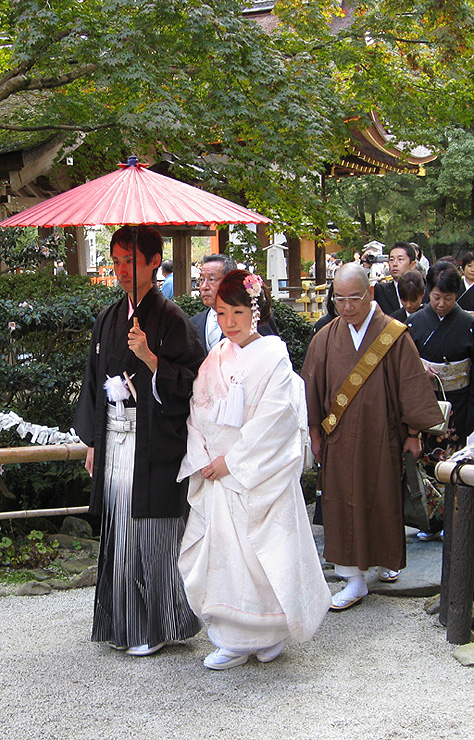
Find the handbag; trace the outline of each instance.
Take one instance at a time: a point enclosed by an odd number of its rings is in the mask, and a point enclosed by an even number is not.
[[[436,374],[434,374],[439,384],[443,399],[444,400],[438,400],[438,404],[443,417],[443,422],[424,430],[427,433],[439,436],[445,435],[448,429],[452,406],[451,402],[446,399],[444,388],[440,377]]]
[[[402,480],[403,498],[403,514],[405,524],[419,529],[423,531],[429,531],[429,514],[424,482],[418,466],[412,453],[408,451],[404,453],[404,471]]]

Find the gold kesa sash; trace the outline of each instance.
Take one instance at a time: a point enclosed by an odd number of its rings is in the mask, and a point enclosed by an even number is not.
[[[379,334],[343,383],[336,395],[328,415],[322,422],[322,426],[328,436],[334,430],[348,407],[365,382],[395,342],[408,327],[394,318]]]

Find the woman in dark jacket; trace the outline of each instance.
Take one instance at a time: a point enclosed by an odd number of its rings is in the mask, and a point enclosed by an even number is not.
[[[433,462],[446,457],[466,445],[466,438],[474,429],[474,374],[472,368],[474,353],[474,317],[462,309],[456,301],[461,286],[461,278],[455,266],[447,261],[439,261],[430,268],[427,277],[427,286],[430,298],[430,303],[410,317],[407,323],[414,341],[426,370],[431,379],[438,398],[442,398],[439,382],[443,384],[446,397],[452,404],[452,413],[447,436],[442,439],[429,435],[425,435],[425,453]],[[420,532],[420,539],[430,539],[442,530],[442,521],[432,522],[430,534]]]

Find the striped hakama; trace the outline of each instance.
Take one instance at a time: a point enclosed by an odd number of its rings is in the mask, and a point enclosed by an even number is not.
[[[188,605],[177,563],[184,526],[183,518],[131,518],[135,441],[135,408],[124,408],[124,416],[117,417],[117,409],[112,405],[108,405],[107,420],[103,518],[92,636],[93,641],[110,641],[121,648],[145,644],[153,646],[159,643],[188,638],[199,632],[200,623]]]

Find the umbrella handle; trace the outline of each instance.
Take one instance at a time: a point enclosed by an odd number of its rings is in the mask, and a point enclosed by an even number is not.
[[[135,316],[133,316],[133,327],[137,327],[139,326],[139,322],[137,317]]]

